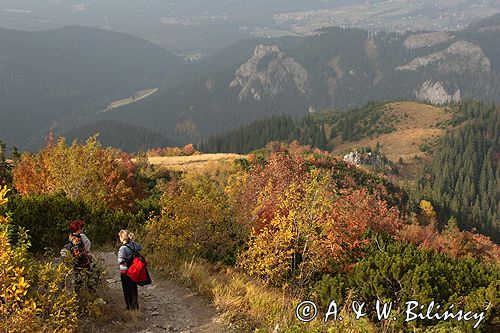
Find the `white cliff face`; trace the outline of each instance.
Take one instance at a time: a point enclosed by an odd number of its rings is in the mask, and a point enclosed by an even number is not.
[[[417,57],[407,64],[399,66],[395,69],[401,71],[405,70],[409,71],[413,71],[431,64],[438,63],[438,71],[445,73],[449,73],[453,72],[462,73],[467,71],[478,72],[491,73],[491,65],[490,60],[479,46],[476,45],[467,41],[459,40],[448,47],[445,50],[421,57]]]
[[[266,95],[273,97],[285,91],[289,84],[293,84],[300,93],[304,94],[309,90],[308,86],[309,76],[306,70],[291,57],[286,56],[276,45],[268,46],[260,44],[256,47],[252,57],[246,62],[236,71],[234,80],[230,84],[230,88],[241,88],[237,99],[252,98],[260,102],[262,95]]]
[[[362,161],[362,154],[357,151],[353,151],[349,153],[345,155],[344,154],[343,160],[345,161],[359,166],[360,165],[362,164],[361,159]]]
[[[442,82],[434,82],[428,81],[424,82],[422,86],[419,90],[415,92],[416,97],[418,100],[425,101],[429,102],[433,104],[444,104],[450,102],[458,102],[461,100],[460,91],[458,88],[453,94],[449,94],[443,86]]]
[[[379,155],[375,153],[370,152],[366,153],[362,153],[356,150],[354,150],[344,156],[343,160],[358,166],[364,165],[373,167],[377,170],[382,170],[391,171],[391,166],[387,163],[387,159],[384,163],[384,159]]]

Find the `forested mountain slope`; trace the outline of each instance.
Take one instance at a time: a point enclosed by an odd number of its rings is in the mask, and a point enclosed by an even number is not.
[[[407,161],[415,157],[424,157],[425,153],[418,146],[436,139],[444,134],[444,129],[448,127],[448,122],[457,111],[451,107],[439,107],[421,103],[402,101],[385,103],[379,102],[371,102],[356,108],[333,110],[325,110],[296,119],[289,116],[276,116],[258,120],[240,128],[218,135],[209,136],[200,144],[200,150],[208,152],[231,152],[246,153],[264,146],[271,141],[287,141],[298,140],[301,144],[305,144],[322,149],[331,150],[336,154],[346,152],[356,148],[380,145],[382,152],[395,162],[401,158]]]
[[[497,242],[500,242],[500,170],[499,166],[500,154],[500,108],[479,103],[466,103],[461,106],[458,121],[460,125],[458,131],[450,131],[439,143],[430,168],[420,184],[427,196],[428,195],[441,205],[440,216],[443,219],[454,217],[460,226],[468,229],[474,228],[483,233],[488,235]]]
[[[364,106],[344,111],[327,110],[296,120],[286,116],[272,117],[260,120],[235,130],[219,135],[211,136],[202,142],[200,150],[208,152],[232,152],[245,153],[261,148],[271,141],[298,141],[318,148],[331,150],[335,155],[343,156],[350,152],[371,150],[387,158],[390,173],[397,170],[398,178],[409,180],[416,185],[418,196],[430,198],[439,209],[439,220],[444,223],[453,217],[460,227],[468,230],[473,228],[491,237],[496,241],[500,241],[500,179],[499,158],[500,154],[499,131],[500,108],[492,105],[469,101],[454,105],[439,107],[411,102],[369,103]],[[369,167],[381,169],[377,159],[368,163]]]
[[[84,141],[88,138],[97,134],[101,144],[106,147],[114,147],[130,153],[134,152],[145,151],[152,148],[157,147],[173,146],[177,143],[161,135],[140,127],[135,126],[114,121],[100,121],[102,122],[91,123],[60,134],[69,142],[76,140]]]
[[[86,27],[71,26],[50,31],[30,32],[0,29],[0,137],[10,145],[16,145],[26,148],[44,136],[49,128],[63,129],[77,125],[80,121],[103,108],[112,101],[132,95],[136,91],[157,86],[174,67],[182,63],[180,58],[154,44],[126,34]]]
[[[456,32],[409,32],[404,34],[388,33],[371,34],[364,30],[334,28],[322,29],[312,36],[269,39],[255,39],[242,42],[177,73],[174,80],[167,80],[160,91],[150,98],[105,114],[100,117],[132,123],[157,131],[177,136],[182,140],[195,142],[210,134],[224,132],[263,117],[282,113],[294,116],[329,108],[344,108],[362,105],[371,100],[417,99],[439,103],[454,102],[470,98],[498,102],[500,97],[500,46],[496,41],[500,40],[500,30],[494,29],[500,19],[494,17],[482,23],[481,28],[474,27]]]

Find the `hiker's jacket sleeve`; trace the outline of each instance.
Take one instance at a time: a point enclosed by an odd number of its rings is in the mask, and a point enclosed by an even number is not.
[[[128,262],[132,257],[133,253],[132,249],[133,249],[138,252],[142,249],[141,245],[138,245],[140,244],[133,242],[131,242],[121,246],[118,252],[118,263],[120,267],[120,272],[125,275],[128,269]]]
[[[84,245],[85,251],[85,253],[89,253],[90,251],[91,246],[91,242],[87,236],[82,233],[81,236],[82,241]]]
[[[118,262],[120,270],[121,273],[124,274],[126,273],[128,269],[126,261],[127,261],[126,253],[127,247],[123,245],[124,246],[121,246],[118,252]]]

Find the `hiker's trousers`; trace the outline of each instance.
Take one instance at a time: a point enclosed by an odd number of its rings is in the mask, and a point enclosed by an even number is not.
[[[138,288],[136,283],[130,279],[127,275],[123,274],[119,274],[121,275],[121,280],[125,301],[127,310],[137,310],[139,309],[138,298]]]

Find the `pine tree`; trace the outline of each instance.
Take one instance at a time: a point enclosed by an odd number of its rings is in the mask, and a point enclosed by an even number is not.
[[[465,102],[460,105],[459,116],[462,122],[468,120],[459,130],[444,137],[434,158],[430,180],[423,183],[423,187],[432,192],[433,199],[441,208],[438,216],[443,221],[455,215],[460,227],[468,229],[475,228],[479,231],[490,236],[496,241],[500,240],[500,232],[498,219],[500,207],[498,200],[500,183],[498,159],[493,158],[500,153],[498,131],[500,124],[500,109],[475,102]]]

